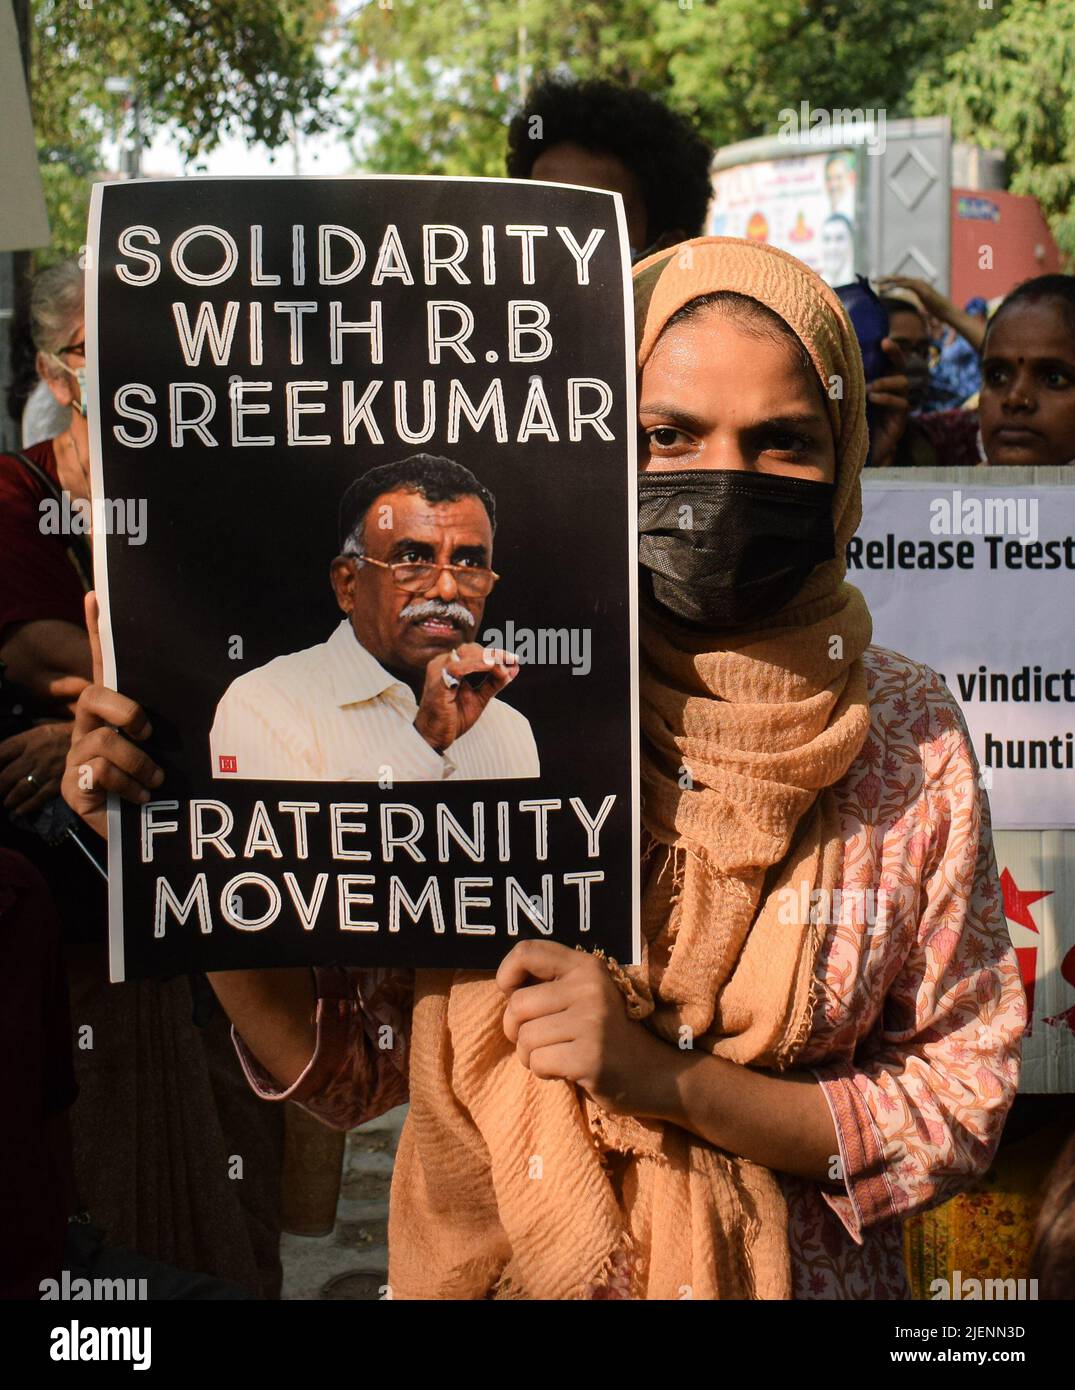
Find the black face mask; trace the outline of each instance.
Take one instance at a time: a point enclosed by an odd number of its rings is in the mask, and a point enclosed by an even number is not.
[[[805,479],[732,470],[695,470],[642,473],[638,481],[639,562],[643,569],[643,590],[650,599],[679,619],[704,628],[742,627],[775,612],[794,596],[815,566],[836,557],[831,509],[835,485]]]

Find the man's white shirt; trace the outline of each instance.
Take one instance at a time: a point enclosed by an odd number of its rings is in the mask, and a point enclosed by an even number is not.
[[[218,778],[381,782],[539,776],[540,764],[529,720],[496,697],[491,700],[473,726],[440,755],[413,728],[419,706],[411,689],[388,671],[361,645],[346,618],[326,642],[278,658],[233,680],[218,705],[210,737],[213,776]]]

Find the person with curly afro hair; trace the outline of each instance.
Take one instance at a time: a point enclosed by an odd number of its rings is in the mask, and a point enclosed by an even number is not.
[[[709,172],[713,150],[688,121],[651,94],[600,80],[582,82],[548,79],[535,88],[527,104],[512,118],[508,133],[507,173],[511,177],[602,188],[622,194],[633,260],[702,233],[711,190]]]

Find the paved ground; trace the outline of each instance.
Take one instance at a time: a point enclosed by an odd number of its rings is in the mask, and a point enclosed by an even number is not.
[[[280,1244],[284,1273],[282,1297],[291,1300],[314,1299],[375,1300],[383,1297],[382,1289],[386,1282],[388,1193],[395,1151],[406,1110],[404,1105],[349,1133],[335,1230],[325,1237],[304,1237],[285,1234]]]

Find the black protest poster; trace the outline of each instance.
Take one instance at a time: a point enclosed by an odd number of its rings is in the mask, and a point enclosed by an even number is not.
[[[92,207],[87,317],[93,486],[100,505],[93,549],[107,681],[145,707],[153,727],[145,748],[166,773],[147,805],[112,800],[109,811],[111,967],[115,981],[193,971],[325,963],[493,969],[516,941],[534,935],[636,961],[638,952],[638,827],[633,354],[626,230],[619,198],[600,191],[507,180],[376,177],[149,181],[96,185]]]

